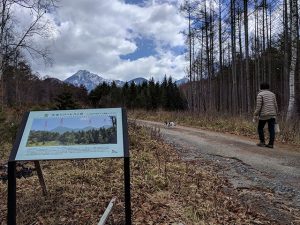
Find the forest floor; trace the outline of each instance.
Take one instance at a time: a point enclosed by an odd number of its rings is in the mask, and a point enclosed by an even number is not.
[[[290,145],[276,144],[274,149],[259,148],[255,146],[255,141],[242,136],[243,132],[248,133],[256,133],[251,126],[237,121],[228,127],[223,121],[208,123],[203,120],[200,125],[213,126],[222,133],[205,131],[195,128],[179,127],[167,129],[160,123],[153,122],[145,127],[140,126],[134,122],[129,123],[131,182],[132,225],[162,225],[255,224],[300,224],[299,191],[299,145]],[[17,225],[92,225],[97,224],[105,208],[112,197],[117,196],[117,202],[107,224],[112,225],[124,225],[124,208],[123,159],[92,159],[83,160],[40,161],[48,190],[48,195],[43,196],[34,167],[33,162],[25,162],[18,165],[17,170]],[[0,175],[0,225],[6,224],[7,204],[7,161],[12,145],[8,143],[12,138],[4,138],[8,140],[1,144]],[[224,134],[227,130],[239,135]],[[194,124],[192,120],[187,123]],[[284,141],[288,135],[284,135]],[[187,118],[184,114],[183,120]]]
[[[253,187],[244,185],[239,188],[231,183],[231,177],[226,175],[232,167],[237,169],[236,176],[240,176],[239,170],[250,175],[249,182],[256,178],[258,183],[262,178],[262,174],[255,174],[249,166],[237,160],[225,157],[202,154],[189,143],[182,141],[171,142],[172,136],[168,136],[171,144],[166,143],[162,136],[164,134],[164,129],[159,130],[140,126],[135,123],[129,122],[129,129],[131,185],[132,225],[175,225],[256,224],[299,224],[299,210],[296,206],[296,193],[284,186],[278,191],[264,185]],[[123,165],[122,159],[93,159],[89,160],[40,161],[48,190],[47,196],[43,196],[32,162],[26,162],[18,166],[17,171],[24,171],[17,180],[17,225],[96,225],[111,198],[117,196],[117,203],[106,225],[124,225],[124,204]],[[7,159],[12,145],[1,146],[5,157],[0,160],[0,173],[2,180],[0,184],[0,225],[6,225],[7,183],[5,179]],[[279,191],[290,196],[290,203],[286,202],[287,197],[280,196]],[[187,131],[180,130],[185,136],[189,135]],[[177,128],[165,130],[174,133]],[[253,173],[256,177],[250,177]],[[260,182],[268,182],[264,180]]]
[[[157,129],[162,134],[162,139],[175,147],[184,161],[189,162],[196,162],[212,166],[218,175],[228,180],[232,186],[228,189],[234,189],[238,194],[238,198],[254,211],[262,213],[272,220],[279,224],[300,224],[300,151],[299,146],[287,144],[277,143],[273,149],[256,146],[256,141],[247,137],[240,136],[209,131],[201,129],[181,126],[177,126],[168,128],[163,123],[141,120],[136,120],[137,123]]]

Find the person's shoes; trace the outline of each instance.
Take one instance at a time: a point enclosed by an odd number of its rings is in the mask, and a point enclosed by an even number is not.
[[[274,148],[273,145],[268,144],[266,145],[265,146],[265,147],[270,148]]]
[[[256,145],[260,147],[265,147],[266,146],[265,143],[264,143],[261,142]]]

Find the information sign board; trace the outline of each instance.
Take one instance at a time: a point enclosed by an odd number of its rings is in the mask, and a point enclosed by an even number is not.
[[[69,110],[41,111],[31,111],[28,115],[22,136],[18,146],[15,146],[15,158],[10,160],[22,161],[23,160],[43,160],[64,159],[87,158],[123,157],[125,157],[127,149],[124,149],[123,131],[124,127],[123,122],[123,114],[121,108],[107,108],[105,109],[91,109]]]
[[[8,183],[7,220],[9,225],[16,225],[16,211],[17,207],[16,202],[16,162],[25,160],[38,162],[38,160],[75,159],[86,158],[100,158],[117,157],[124,158],[125,220],[125,225],[131,225],[130,165],[127,120],[125,109],[119,108],[106,108],[104,109],[90,109],[68,110],[42,111],[34,111],[26,113],[23,118],[17,137],[9,158],[8,167]]]

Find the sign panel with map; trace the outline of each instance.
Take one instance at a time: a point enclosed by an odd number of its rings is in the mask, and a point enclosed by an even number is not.
[[[71,110],[39,111],[35,111],[29,112],[22,134],[19,144],[15,150],[15,156],[14,160],[39,160],[62,159],[89,158],[118,157],[124,157],[126,154],[126,149],[124,149],[124,127],[127,133],[127,124],[124,125],[124,114],[122,108],[108,108],[106,109],[93,109]]]

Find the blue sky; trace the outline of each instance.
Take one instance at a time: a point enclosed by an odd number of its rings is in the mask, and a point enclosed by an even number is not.
[[[73,129],[79,129],[91,126],[97,128],[102,127],[107,125],[112,126],[112,124],[111,120],[109,116],[99,116],[97,117],[80,117],[60,118],[50,118],[34,119],[32,125],[31,130],[35,130],[50,131],[57,127],[61,126]]]
[[[186,66],[184,37],[182,31],[187,28],[188,23],[178,9],[183,0],[113,0],[109,1],[87,0],[65,0],[59,2],[60,7],[55,11],[48,13],[44,19],[48,21],[48,28],[51,32],[47,38],[36,37],[32,39],[40,46],[49,48],[53,62],[45,65],[43,61],[36,58],[31,60],[32,69],[42,76],[48,75],[63,80],[80,70],[84,69],[108,79],[130,80],[136,76],[148,78],[153,77],[158,81],[165,75],[179,79],[185,76],[185,70]],[[23,11],[19,19],[24,24],[30,20],[30,14],[26,15]]]
[[[124,60],[128,60],[132,61],[144,57],[154,56],[158,54],[156,51],[155,46],[154,40],[150,38],[144,37],[138,37],[140,38],[136,38],[134,41],[136,44],[137,48],[134,52],[124,55],[120,55],[120,58]]]
[[[145,1],[143,0],[125,0],[125,3],[130,4],[135,4],[140,5],[144,4]]]

